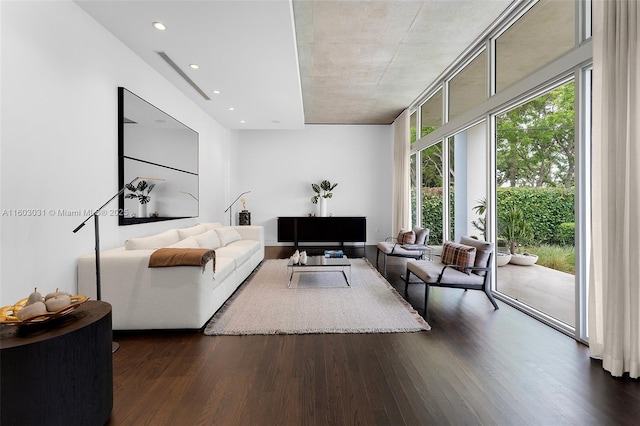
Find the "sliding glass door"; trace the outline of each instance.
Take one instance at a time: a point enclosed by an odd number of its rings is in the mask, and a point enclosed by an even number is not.
[[[575,84],[570,81],[496,116],[496,209],[499,261],[496,290],[514,301],[573,328],[575,324],[576,265],[575,232],[576,217],[575,212],[576,165],[575,126]]]

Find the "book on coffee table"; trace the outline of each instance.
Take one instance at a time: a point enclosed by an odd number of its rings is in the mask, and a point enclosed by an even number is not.
[[[341,258],[345,255],[344,254],[342,250],[325,250],[324,255],[325,253],[325,258]]]

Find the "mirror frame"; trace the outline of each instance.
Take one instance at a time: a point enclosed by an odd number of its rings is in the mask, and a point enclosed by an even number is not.
[[[153,222],[199,217],[199,135],[196,131],[185,125],[124,87],[118,87],[118,186],[122,191],[119,196],[119,226]],[[158,163],[140,158],[126,156],[125,124],[132,123],[125,113],[125,95],[132,95],[153,109],[153,114],[161,114],[167,117],[167,121],[175,122],[194,134],[196,147],[195,154],[195,172],[184,170],[168,165]],[[148,217],[133,217],[126,215],[127,211],[125,207],[125,186],[130,180],[125,181],[125,177],[130,169],[126,169],[126,160],[139,162],[149,166],[188,178],[189,174],[196,177],[196,190],[194,195],[190,192],[181,191],[185,197],[185,202],[196,200],[195,215],[175,215]],[[177,143],[184,143],[171,141],[168,148],[172,148],[171,143],[175,144],[176,153],[183,151]],[[134,177],[140,174],[129,174]]]

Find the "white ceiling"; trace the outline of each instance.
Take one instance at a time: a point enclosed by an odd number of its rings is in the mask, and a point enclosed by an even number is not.
[[[305,123],[358,124],[389,124],[410,104],[508,7],[512,0],[343,0],[339,1],[323,0],[210,0],[188,1],[150,0],[126,1],[75,0],[78,5],[221,124],[230,129],[283,129],[302,128]],[[206,100],[158,55],[159,51],[165,53],[211,100]],[[159,32],[151,24],[161,20],[168,28]],[[196,70],[189,67],[192,62],[201,66]]]

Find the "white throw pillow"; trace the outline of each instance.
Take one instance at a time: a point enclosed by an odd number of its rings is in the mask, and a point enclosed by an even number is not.
[[[215,231],[217,232],[220,239],[221,246],[225,246],[235,241],[241,240],[242,238],[238,232],[234,228],[228,227],[223,227],[221,228],[216,228]]]
[[[208,230],[213,230],[217,228],[219,228],[223,226],[221,223],[216,222],[212,222],[210,223],[204,223],[200,224],[202,225]]]
[[[184,239],[190,236],[193,236],[198,235],[203,233],[208,229],[202,225],[195,225],[195,226],[187,228],[177,229],[178,237],[179,235],[180,240]]]
[[[198,242],[194,236],[191,236],[168,246],[166,247],[169,248],[200,248]]]
[[[125,249],[132,250],[157,249],[178,242],[180,239],[176,230],[175,229],[171,229],[164,232],[152,236],[137,238],[132,238],[125,241]]]
[[[200,235],[194,236],[201,248],[206,248],[214,250],[220,247],[221,243],[218,234],[215,230],[209,230]]]

